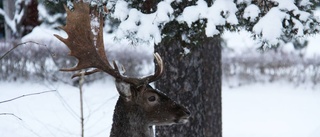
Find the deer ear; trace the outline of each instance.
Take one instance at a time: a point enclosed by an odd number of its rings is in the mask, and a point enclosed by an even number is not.
[[[118,92],[119,92],[120,96],[121,97],[125,99],[126,102],[131,101],[132,94],[131,91],[130,84],[129,84],[125,82],[119,81],[114,82],[116,83],[116,87]]]

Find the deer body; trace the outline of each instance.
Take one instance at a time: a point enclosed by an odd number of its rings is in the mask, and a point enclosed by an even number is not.
[[[153,132],[152,125],[168,125],[187,122],[190,115],[189,110],[174,101],[160,91],[151,87],[149,83],[157,80],[163,75],[163,62],[159,54],[155,53],[154,55],[156,63],[156,69],[155,74],[141,78],[126,77],[121,74],[116,63],[114,61],[112,66],[109,62],[105,53],[103,39],[103,18],[96,8],[89,7],[87,3],[81,2],[74,2],[74,11],[71,11],[66,8],[67,12],[67,22],[66,26],[62,28],[68,34],[68,38],[63,38],[57,35],[55,35],[59,40],[66,44],[69,49],[71,50],[70,55],[75,57],[78,59],[78,63],[75,67],[67,69],[60,69],[64,71],[76,71],[91,68],[96,68],[93,70],[83,74],[77,73],[72,77],[77,77],[83,75],[89,75],[98,72],[104,72],[109,74],[114,77],[117,90],[120,95],[115,107],[112,127],[110,135],[112,137],[153,137]],[[93,26],[90,24],[92,18],[97,18],[99,21],[99,26]],[[99,32],[94,34],[93,30]]]
[[[145,117],[142,111],[137,107],[133,107],[126,105],[125,101],[119,98],[118,100],[114,111],[112,128],[111,130],[110,137],[153,137],[153,130],[151,126],[147,124],[147,121],[143,118]],[[129,113],[133,110],[138,113],[133,114]]]

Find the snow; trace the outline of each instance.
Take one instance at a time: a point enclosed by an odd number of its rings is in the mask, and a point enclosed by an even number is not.
[[[299,9],[295,6],[294,1],[295,0],[271,0],[274,1],[279,5],[277,7],[281,9],[284,9],[289,11]]]
[[[193,23],[203,19],[207,21],[205,31],[206,36],[210,37],[222,33],[216,28],[227,24],[234,25],[238,25],[239,23],[236,14],[238,11],[237,4],[245,3],[246,7],[243,15],[238,16],[248,19],[255,24],[254,25],[253,31],[256,35],[261,36],[261,41],[266,42],[272,45],[276,45],[278,43],[280,36],[284,35],[284,30],[290,26],[282,26],[284,21],[289,25],[288,20],[293,20],[294,29],[298,30],[296,37],[303,37],[305,31],[309,31],[312,25],[307,22],[312,22],[313,17],[310,13],[300,10],[297,6],[309,7],[310,2],[306,0],[296,3],[292,0],[272,0],[272,2],[277,3],[277,6],[262,12],[267,12],[265,16],[259,18],[260,11],[259,7],[250,0],[242,0],[235,2],[232,0],[215,0],[209,8],[205,0],[198,0],[195,5],[187,6],[180,15],[173,15],[173,9],[170,4],[173,0],[163,1],[157,5],[157,11],[150,14],[145,14],[140,12],[136,9],[128,6],[128,3],[122,0],[115,3],[115,11],[112,15],[121,21],[117,36],[118,39],[124,38],[137,39],[142,39],[142,41],[151,41],[157,45],[161,40],[161,33],[162,26],[174,19],[180,23],[186,23],[191,28]],[[293,15],[289,14],[291,11]],[[257,23],[255,21],[259,19]]]
[[[260,83],[256,84],[231,88],[226,85],[222,86],[223,122],[223,136],[230,137],[320,137],[320,121],[318,117],[320,114],[318,107],[320,104],[320,91],[307,86],[298,88],[285,83]],[[0,136],[9,137],[17,136],[22,137],[45,136],[64,136],[73,137],[80,136],[79,107],[79,103],[78,88],[60,83],[35,83],[31,81],[23,83],[14,83],[0,82],[1,91],[0,101],[9,99],[26,94],[53,90],[57,90],[55,92],[22,98],[11,102],[0,104],[0,113],[12,113],[22,119],[22,120],[10,115],[0,115]],[[113,81],[98,81],[93,84],[84,86],[85,110],[85,136],[93,136],[97,137],[108,136],[111,128],[113,111],[118,96]],[[250,37],[250,33],[243,31],[236,33],[225,33],[223,36],[227,43],[228,47],[233,49],[237,53],[249,49],[255,50],[256,43]],[[32,33],[22,39],[24,40],[37,39],[41,41],[48,38],[48,41],[56,40],[51,34],[64,35],[62,31],[51,30],[44,26],[40,26],[34,29]],[[310,38],[309,45],[305,52],[305,56],[312,57],[319,55],[320,47],[318,44],[320,39],[320,35],[316,35]],[[129,48],[133,50],[143,49],[152,54],[152,47],[139,47],[133,48],[129,46],[118,46],[114,44],[107,47],[110,50],[123,50]],[[294,52],[293,46],[289,44],[282,48],[287,52]],[[106,37],[106,42],[112,43],[110,37]]]
[[[237,12],[237,8],[233,1],[229,0],[216,0],[211,7],[208,7],[206,2],[203,0],[199,0],[195,6],[190,6],[184,9],[182,15],[178,16],[177,19],[180,23],[186,22],[191,29],[191,24],[200,19],[206,19],[208,20],[206,26],[206,35],[209,37],[216,35],[220,33],[221,32],[216,29],[216,26],[220,25],[224,25],[227,23],[234,24],[238,24],[238,20],[235,14]]]
[[[309,42],[308,47],[306,49],[305,54],[306,58],[312,58],[318,56],[319,56],[320,52],[320,44],[319,46],[320,40],[320,36],[318,33],[317,35],[311,36],[308,38]]]
[[[249,50],[247,49],[255,50],[257,47],[257,41],[254,41],[251,37],[251,33],[243,30],[238,32],[234,32],[226,31],[222,36],[222,37],[226,43],[226,46],[229,48],[233,49],[236,54],[240,54],[244,51]]]
[[[98,27],[100,27],[99,18],[96,16],[91,16],[91,20],[90,24],[91,26],[91,30],[92,34],[96,37],[98,34],[98,32],[100,28]]]
[[[170,7],[170,2],[160,2],[157,6],[158,11],[157,12],[157,19],[156,17],[157,22],[161,23],[165,23],[170,21],[172,20],[171,15],[172,13],[173,15],[173,10],[171,6]]]
[[[0,15],[4,17],[6,23],[14,33],[15,32],[17,31],[16,28],[16,22],[15,24],[14,20],[11,19],[5,12],[5,11],[0,8]]]
[[[260,12],[260,11],[259,7],[253,4],[250,4],[249,7],[248,5],[244,11],[243,18],[248,19],[250,18],[250,21],[253,22],[256,20]]]
[[[191,28],[192,23],[200,19],[200,18],[204,18],[206,15],[207,10],[208,6],[207,8],[207,3],[205,1],[201,0],[199,0],[198,2],[197,0],[197,5],[193,6],[186,7],[181,15],[181,16],[178,17],[177,20],[182,23],[185,22],[189,25],[187,26]]]
[[[296,5],[295,6],[294,0],[272,0],[278,3],[278,6],[277,7],[282,10],[289,11],[293,11],[293,12],[295,16],[299,16],[298,18],[302,21],[308,21],[306,20],[310,17],[310,13],[304,11],[300,11]],[[306,6],[310,4],[310,2],[306,0],[299,2],[300,7],[301,6]]]
[[[44,24],[43,24],[34,28],[33,28],[32,32],[23,37],[21,40],[23,42],[31,41],[44,43],[46,40],[46,42],[59,43],[63,43],[52,35],[56,34],[59,35],[63,37],[67,37],[67,35],[64,31],[60,30],[55,30]]]
[[[170,0],[161,2],[157,5],[158,9],[155,13],[147,14],[142,13],[136,9],[132,8],[128,11],[121,8],[127,7],[127,3],[122,1],[118,2],[121,7],[117,7],[117,3],[116,5],[115,13],[112,15],[122,21],[119,26],[117,37],[121,38],[125,38],[134,34],[137,38],[142,40],[147,41],[153,40],[155,44],[159,43],[161,40],[160,26],[162,26],[172,20],[173,9],[170,5],[171,1]],[[212,6],[208,7],[206,2],[203,0],[199,0],[195,6],[190,6],[184,9],[183,14],[179,16],[175,19],[181,23],[186,22],[190,28],[192,23],[200,19],[208,19],[206,31],[206,36],[211,36],[216,35],[220,33],[216,28],[217,25],[223,25],[227,23],[234,24],[238,24],[238,20],[235,14],[237,12],[237,8],[232,0],[216,0]],[[220,14],[223,13],[223,15]]]
[[[237,0],[237,4],[246,3],[246,4],[250,4],[252,0]]]
[[[223,102],[223,136],[228,137],[319,137],[320,123],[320,111],[319,107],[320,103],[320,91],[302,87],[296,87],[288,85],[285,83],[267,83],[265,84],[258,84],[250,85],[234,88],[223,86],[223,92],[222,96]]]
[[[120,21],[124,21],[127,17],[129,12],[128,7],[128,3],[123,0],[118,0],[116,5],[115,8],[114,15],[113,13],[114,18],[116,18],[120,20]]]
[[[240,30],[239,32],[234,32],[226,31],[222,36],[222,37],[226,43],[227,47],[233,50],[233,52],[229,54],[237,54],[239,55],[249,50],[255,51],[260,45],[258,44],[259,42],[258,40],[254,40],[252,37],[251,33],[244,30]],[[302,54],[305,58],[306,59],[310,59],[315,57],[319,57],[320,53],[320,44],[319,46],[320,40],[320,34],[315,34],[317,35],[311,35],[305,38],[308,40],[308,44],[306,48],[300,51],[297,51],[294,47],[292,43],[289,43],[281,45],[278,49],[284,52],[285,53],[297,53]]]
[[[302,11],[300,11],[296,5],[295,6],[294,0],[272,0],[278,3],[278,6],[277,7],[282,10],[289,11],[293,11],[294,15],[297,16],[299,15],[299,19],[303,21],[305,21],[309,18],[310,14],[306,12]],[[306,5],[309,3],[306,1],[302,1],[301,0],[300,5]]]
[[[305,6],[312,5],[312,3],[308,0],[301,0],[299,4],[301,6]]]
[[[307,86],[295,87],[289,84],[283,83],[260,83],[256,84],[230,88],[226,85],[222,86],[223,130],[223,136],[228,137],[318,137],[320,128],[320,109],[318,109],[320,104],[320,92]],[[45,82],[40,83],[26,82],[22,83],[16,82],[11,83],[5,82],[0,82],[1,92],[0,101],[27,94],[55,90],[52,92],[21,98],[10,102],[0,104],[0,113],[11,113],[22,119],[22,120],[10,115],[0,115],[0,135],[6,137],[23,137],[44,136],[48,137],[55,136],[64,136],[73,137],[80,136],[80,123],[79,117],[80,113],[79,106],[79,88],[61,83],[49,83]],[[97,81],[92,84],[84,86],[84,105],[85,127],[85,136],[91,136],[100,137],[108,136],[111,128],[113,111],[118,95],[112,78],[104,81]]]
[[[264,40],[268,41],[271,44],[277,44],[280,37],[282,33],[282,20],[288,16],[278,8],[276,7],[273,8],[271,8],[269,12],[261,19],[258,22],[253,28],[253,32],[257,34],[261,34],[263,36]]]
[[[17,28],[18,24],[20,24],[23,17],[25,13],[25,9],[21,7],[23,6],[20,5],[27,5],[31,3],[31,0],[16,0],[15,3],[15,7],[16,7],[13,17],[10,17],[7,13],[6,14],[4,10],[0,8],[0,15],[4,17],[5,21],[5,22],[9,27],[13,33],[16,33],[17,32]]]
[[[294,24],[294,27],[292,28],[297,29],[297,33],[296,36],[304,36],[303,28],[303,24],[298,20],[293,18],[292,20]]]
[[[277,83],[258,83],[237,87],[230,87],[224,83],[222,88],[223,132],[223,137],[320,137],[320,94],[319,89],[313,89],[307,85],[294,86],[284,82]],[[76,137],[80,136],[80,127],[79,92],[78,88],[60,82],[50,83],[46,81],[36,83],[31,81],[21,82],[6,82],[0,81],[0,102],[6,100],[23,95],[46,91],[54,91],[46,93],[22,98],[6,103],[0,103],[0,113],[10,113],[18,116],[6,115],[0,115],[0,136],[6,137],[61,136]],[[156,12],[151,14],[144,14],[135,9],[128,9],[128,3],[122,0],[118,0],[112,15],[122,21],[116,34],[104,35],[107,50],[143,50],[145,54],[152,56],[153,46],[132,48],[131,44],[118,44],[113,41],[115,37],[122,38],[128,35],[135,35],[144,40],[159,43],[161,39],[159,27],[173,20],[173,9],[170,5],[173,0],[160,1]],[[92,84],[84,86],[85,136],[93,136],[97,137],[108,136],[111,128],[113,111],[118,96],[113,79],[102,81],[97,81]],[[218,0],[209,8],[203,0],[199,0],[196,5],[186,8],[181,16],[176,19],[182,22],[186,22],[190,28],[192,23],[199,19],[208,18],[206,36],[211,36],[221,33],[216,29],[216,25],[222,25],[226,23],[237,24],[238,20],[235,15],[237,8],[232,0]],[[298,10],[295,5],[290,4],[291,0],[273,0],[278,2],[279,6],[272,9],[265,17],[260,19],[254,28],[255,32],[263,35],[265,40],[275,43],[282,33],[282,20],[288,16],[282,10],[294,10],[295,15],[300,15],[299,19],[304,21],[308,19],[309,14]],[[222,35],[228,47],[234,50],[234,54],[241,54],[247,49],[256,50],[258,41],[252,39],[250,33],[242,30],[234,33],[227,32]],[[33,29],[31,33],[22,38],[22,42],[32,41],[42,43],[62,43],[52,35],[57,34],[63,37],[68,37],[63,30],[54,30],[44,24]],[[301,52],[307,58],[313,58],[320,55],[320,34],[308,37],[310,41],[307,48]],[[253,22],[260,11],[255,5],[250,5],[251,0],[240,0],[236,3],[247,3],[248,5],[243,16]],[[296,52],[291,43],[279,47],[282,52]],[[302,35],[304,25],[298,20],[294,18],[295,26],[298,30],[298,35]],[[310,1],[302,0],[299,5],[308,5]],[[40,11],[41,16],[46,16],[47,12]],[[185,48],[184,53],[190,53],[189,49]],[[48,19],[56,20],[59,16]],[[39,5],[38,9],[44,8]],[[223,10],[223,17],[220,15]]]
[[[123,20],[120,24],[116,33],[116,38],[121,39],[140,39],[143,41],[152,41],[152,43],[159,43],[161,40],[161,34],[158,26],[162,26],[173,19],[171,19],[171,14],[173,13],[173,9],[170,5],[171,2],[172,1],[169,0],[158,3],[157,7],[160,9],[155,12],[151,14],[145,14],[141,12],[134,8],[126,10],[122,9],[124,7],[117,7],[116,5],[116,12],[113,13],[112,16],[116,17],[120,20]],[[123,6],[127,6],[127,3],[123,1],[119,1],[121,2],[116,2]]]
[[[55,136],[61,136],[76,137],[80,136],[80,121],[79,117],[80,113],[79,104],[79,92],[78,88],[60,83],[35,83],[31,82],[19,83],[12,83],[0,82],[1,92],[0,102],[1,101],[9,99],[19,96],[32,93],[55,90],[54,92],[25,97],[9,102],[0,104],[0,113],[12,113],[23,120],[19,120],[18,118],[8,115],[0,115],[0,136],[7,137],[23,137],[44,136],[48,137]],[[111,124],[114,106],[118,96],[113,82],[111,80],[107,82],[100,81],[93,84],[84,86],[84,105],[85,127],[85,132],[86,136],[96,136],[96,137],[108,135],[111,128]]]
[[[42,21],[46,21],[50,23],[52,23],[56,24],[51,26],[55,26],[62,25],[57,23],[56,23],[58,19],[66,16],[66,15],[61,13],[52,15],[49,14],[45,8],[47,7],[43,6],[45,5],[39,4],[37,8],[39,12],[39,20]]]

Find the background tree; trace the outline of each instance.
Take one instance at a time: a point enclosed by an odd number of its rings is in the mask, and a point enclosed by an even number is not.
[[[39,19],[42,23],[44,25],[50,27],[48,28],[56,29],[66,23],[65,21],[66,17],[66,14],[63,4],[66,4],[66,1],[47,0],[38,0],[39,2],[38,8],[39,10]]]
[[[9,25],[7,25],[9,19],[12,19],[14,15],[14,3],[8,0],[1,0],[0,16],[1,15],[2,15],[1,17],[3,20],[4,25],[3,23],[4,28],[3,26],[2,30],[3,28],[3,37],[4,35],[6,39],[11,39],[12,33],[12,32]]]
[[[38,1],[36,0],[26,0],[28,1],[20,0],[15,0],[15,2],[8,0],[3,0],[3,9],[0,8],[0,15],[3,16],[6,23],[5,31],[6,39],[9,40],[14,39],[18,39],[27,34],[31,32],[34,27],[39,25],[40,23],[38,20],[38,11],[37,7],[38,5]]]

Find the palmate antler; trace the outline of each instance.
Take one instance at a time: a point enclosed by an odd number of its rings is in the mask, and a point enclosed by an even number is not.
[[[67,23],[64,27],[60,27],[68,34],[68,38],[63,38],[58,35],[54,35],[67,46],[70,50],[70,55],[78,59],[78,63],[75,67],[66,69],[61,69],[61,71],[75,71],[83,69],[96,68],[93,70],[84,74],[89,75],[98,72],[102,71],[107,73],[119,80],[121,80],[131,84],[138,85],[152,82],[160,78],[163,72],[163,62],[159,54],[155,53],[154,55],[156,62],[156,71],[154,75],[147,76],[143,78],[131,78],[121,75],[117,65],[113,61],[114,69],[110,64],[105,53],[104,47],[103,36],[103,17],[98,11],[96,7],[93,8],[88,5],[90,4],[84,3],[82,0],[78,2],[74,2],[74,12],[65,7],[67,14]],[[72,76],[75,77],[82,75],[79,73],[77,73]],[[98,20],[99,25],[95,25],[94,20]]]

